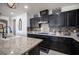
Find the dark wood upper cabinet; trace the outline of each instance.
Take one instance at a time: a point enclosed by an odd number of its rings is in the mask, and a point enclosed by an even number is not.
[[[53,15],[50,15],[49,18],[49,25],[50,27],[54,27],[57,26],[57,16]]]
[[[62,12],[60,15],[60,17],[62,21],[61,24],[62,22],[62,26],[66,27],[77,26],[77,10],[71,10],[73,11]]]
[[[30,21],[30,27],[35,28],[40,28],[41,26],[42,25],[38,23],[41,21],[41,22],[45,21],[48,21],[49,19],[50,18],[46,15],[47,16],[39,17],[31,18]]]
[[[49,20],[49,16],[47,15],[40,17],[40,21],[48,21]]]
[[[67,13],[66,12],[62,12],[60,15],[60,23],[62,27],[68,26],[67,25]]]
[[[41,18],[37,17],[35,18],[31,18],[30,21],[30,25],[32,28],[36,28],[39,27],[38,21],[39,23],[40,19]]]
[[[40,11],[40,16],[47,16],[49,14],[49,10],[48,9]]]
[[[73,11],[69,11],[68,10],[67,15],[68,26],[76,26],[77,25],[76,21],[77,23],[77,10],[71,10]]]
[[[77,10],[65,11],[67,12],[62,12],[58,15],[53,15],[55,14],[49,15],[45,15],[41,17],[32,18],[30,22],[31,27],[39,27],[39,26],[38,22],[41,21],[48,21],[49,25],[49,27],[58,27],[56,26],[60,27],[58,26],[63,27],[73,27],[71,26],[79,27],[79,9],[75,9]]]
[[[65,12],[60,13],[62,14],[56,15],[50,15],[49,19],[49,23],[50,27],[63,27],[67,26],[67,13]]]
[[[62,25],[61,21],[62,22],[60,15],[60,14],[56,16],[56,25],[58,26],[62,26]]]

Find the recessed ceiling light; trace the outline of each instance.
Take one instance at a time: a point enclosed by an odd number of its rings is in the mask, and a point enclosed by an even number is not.
[[[29,8],[27,7],[29,6],[24,6],[25,9]]]
[[[15,14],[13,13],[15,12],[11,12],[11,15]]]

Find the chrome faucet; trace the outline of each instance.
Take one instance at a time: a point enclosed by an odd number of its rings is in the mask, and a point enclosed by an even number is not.
[[[5,38],[6,38],[8,31],[7,32],[8,28],[10,31],[8,32],[12,33],[11,27],[10,26],[6,26],[3,28],[3,32],[2,37]]]

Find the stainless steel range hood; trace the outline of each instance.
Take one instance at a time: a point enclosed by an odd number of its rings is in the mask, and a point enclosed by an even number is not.
[[[37,23],[41,24],[48,23],[48,21],[40,21]]]

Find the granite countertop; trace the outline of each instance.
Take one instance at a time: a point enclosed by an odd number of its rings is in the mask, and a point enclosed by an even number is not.
[[[0,54],[5,55],[20,55],[24,53],[25,52],[29,53],[28,52],[28,51],[35,47],[37,45],[43,41],[40,39],[32,38],[26,37],[14,36],[16,37],[11,37],[6,39],[0,38]]]
[[[63,37],[72,38],[78,42],[79,42],[79,37],[72,33],[71,35],[65,35],[57,34],[59,35],[53,34],[43,34],[33,33],[29,33],[27,34],[31,34],[40,35],[51,36]]]

